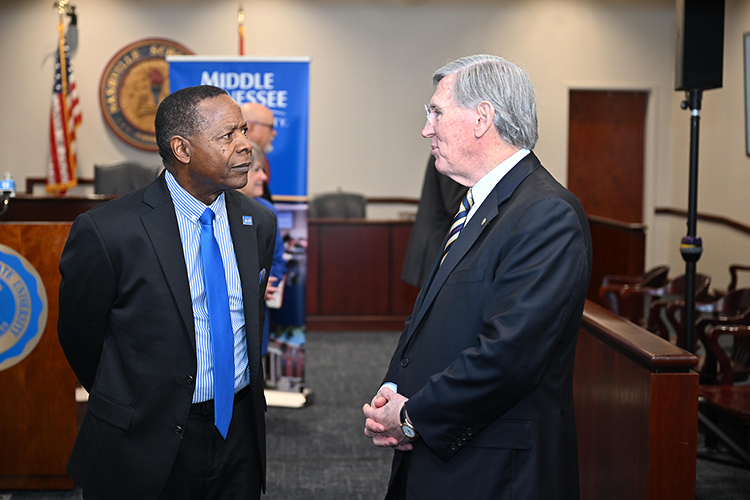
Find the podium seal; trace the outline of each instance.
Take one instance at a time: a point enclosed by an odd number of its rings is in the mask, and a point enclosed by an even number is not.
[[[0,244],[0,372],[19,363],[29,355],[40,341],[46,325],[48,310],[47,298],[43,283],[39,275],[30,263],[21,255],[7,246]]]

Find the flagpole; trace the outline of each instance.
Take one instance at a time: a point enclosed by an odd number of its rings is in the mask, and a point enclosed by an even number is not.
[[[238,22],[239,44],[239,55],[244,57],[244,40],[245,30],[244,26],[245,14],[242,6],[240,6],[238,13]]]
[[[64,22],[64,17],[65,5],[67,4],[67,0],[61,0],[58,4],[58,13],[59,17],[58,28],[58,47],[60,59],[62,84],[63,92],[67,89],[67,62],[65,56],[65,45]]]
[[[67,65],[68,63],[65,51],[64,15],[68,6],[69,0],[60,0],[57,2],[59,19],[58,30],[61,79],[62,85],[61,91],[62,95],[61,104],[63,120],[63,128],[66,138],[66,144],[69,146],[65,149],[70,172],[70,178],[68,183],[71,183],[72,179],[76,178],[77,165],[72,153],[70,136],[69,121],[68,96],[68,76]]]
[[[75,131],[80,122],[80,116],[75,88],[69,88],[75,85],[71,72],[69,76],[69,64],[66,51],[66,37],[64,16],[73,12],[68,0],[59,0],[54,3],[54,7],[58,9],[58,51],[55,71],[57,80],[54,85],[50,115],[50,160],[48,166],[46,190],[60,196],[65,194],[67,189],[77,185],[77,160],[75,150]],[[57,88],[58,80],[60,88],[58,93]],[[73,102],[68,101],[73,98]],[[65,171],[63,176],[63,167]]]

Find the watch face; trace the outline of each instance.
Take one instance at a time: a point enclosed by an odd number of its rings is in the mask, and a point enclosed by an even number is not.
[[[415,437],[415,432],[413,428],[406,424],[404,424],[403,426],[402,424],[402,429],[406,437],[411,438]]]

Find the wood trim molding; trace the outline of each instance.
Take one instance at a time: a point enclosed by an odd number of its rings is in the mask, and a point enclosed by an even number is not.
[[[629,223],[598,216],[586,214],[590,223],[596,223],[603,226],[624,231],[641,233],[646,231],[647,227],[645,224],[637,223]]]
[[[687,371],[697,365],[698,357],[668,342],[656,335],[614,314],[597,304],[587,300],[583,316],[582,329],[599,338],[605,343],[615,348],[655,372],[664,371]]]
[[[742,222],[720,215],[697,212],[696,216],[699,221],[709,222],[713,223],[737,230],[747,235],[750,235],[750,226]],[[687,218],[688,214],[687,210],[670,207],[655,207],[655,215],[669,215],[683,217]]]

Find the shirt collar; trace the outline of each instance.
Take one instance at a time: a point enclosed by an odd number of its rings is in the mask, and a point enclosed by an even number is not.
[[[198,200],[180,186],[174,177],[168,170],[165,174],[167,185],[173,200],[176,210],[192,221],[198,223],[200,217],[207,207],[204,203]],[[226,205],[223,191],[210,206],[215,215],[217,221],[226,216]]]
[[[530,153],[530,150],[522,148],[502,162],[476,183],[471,189],[472,195],[474,202],[472,209],[468,215],[467,222],[489,194],[507,173],[519,162]]]

